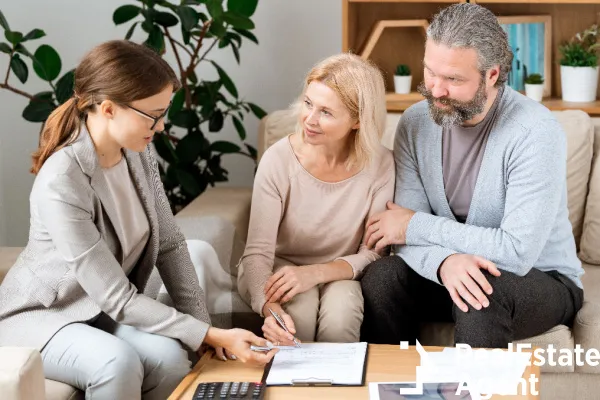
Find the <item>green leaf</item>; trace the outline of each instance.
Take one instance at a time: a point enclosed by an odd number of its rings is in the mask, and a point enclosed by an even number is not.
[[[146,32],[149,33],[153,30],[154,26],[154,25],[151,21],[147,20],[144,20],[141,25],[142,29]]]
[[[240,57],[239,50],[235,44],[233,43],[231,43],[231,47],[234,54],[234,56],[238,64],[240,64]]]
[[[144,44],[149,47],[156,51],[157,53],[161,54],[164,52],[165,48],[164,35],[162,31],[158,26],[154,26],[150,32],[148,37]]]
[[[228,90],[231,95],[237,98],[238,96],[237,88],[236,87],[231,79],[227,74],[216,62],[212,61],[211,62],[215,67],[216,68],[219,75],[219,77],[222,82],[224,87]]]
[[[197,132],[189,133],[181,139],[177,145],[176,152],[181,163],[192,163],[196,161],[200,155],[204,145],[204,139],[202,134]]]
[[[33,96],[37,99],[41,99],[52,103],[53,101],[54,92],[52,91],[43,91],[38,93],[37,93]]]
[[[251,109],[255,116],[259,119],[261,119],[267,115],[267,114],[262,108],[257,105],[253,103],[248,102],[247,104]]]
[[[182,188],[192,196],[196,196],[201,193],[201,189],[195,179],[193,175],[186,171],[178,168],[176,171],[177,180],[181,183]]]
[[[23,44],[19,43],[15,48],[15,51],[20,53],[28,57],[33,58],[33,55],[25,48]]]
[[[177,13],[180,17],[183,29],[189,32],[194,28],[195,28],[198,23],[199,19],[198,13],[192,8],[188,6],[181,6],[177,8]]]
[[[74,89],[74,82],[75,80],[74,69],[69,71],[60,78],[57,83],[56,88],[56,93],[57,101],[61,104],[63,103],[71,97],[72,97]]]
[[[8,44],[4,42],[0,42],[0,51],[5,53],[10,54],[12,50],[9,44]]]
[[[210,149],[215,152],[226,153],[238,153],[241,149],[239,146],[233,143],[226,141],[216,141],[211,144]]]
[[[171,27],[177,25],[179,22],[178,18],[172,14],[168,12],[158,12],[155,17],[155,22],[160,25],[166,27]]]
[[[227,7],[228,11],[233,11],[242,15],[248,17],[252,16],[256,10],[258,2],[258,0],[228,0]]]
[[[234,28],[247,30],[255,28],[255,24],[247,17],[230,11],[228,11],[223,14],[223,20],[228,23],[232,25]]]
[[[241,140],[245,140],[246,138],[246,132],[244,127],[242,123],[237,117],[233,116],[232,115],[233,122],[236,129]]]
[[[205,3],[206,0],[184,0],[182,3],[182,5],[199,5]]]
[[[197,114],[194,110],[184,109],[179,112],[175,114],[170,118],[170,122],[174,125],[180,127],[190,129],[197,127],[201,123]]]
[[[32,100],[25,108],[23,111],[22,116],[25,120],[32,122],[44,122],[52,112],[55,108],[55,105],[49,102],[42,100]]]
[[[168,119],[170,120],[183,109],[183,107],[185,100],[185,90],[182,86],[176,93],[173,97],[171,106],[169,109],[168,115]]]
[[[246,147],[250,155],[256,160],[257,156],[257,150],[252,146],[248,144],[245,144]]]
[[[224,123],[224,117],[222,112],[220,109],[216,109],[211,116],[209,122],[209,131],[212,132],[216,132],[220,131],[223,127]]]
[[[217,37],[222,37],[226,34],[227,30],[226,29],[221,21],[213,21],[208,31],[213,35]]]
[[[8,23],[3,13],[0,10],[0,26],[2,26],[6,31],[10,31],[10,28]]]
[[[132,25],[128,30],[125,37],[125,40],[129,40],[132,36],[134,32],[136,27],[139,23],[139,21],[132,24]]]
[[[223,0],[207,0],[206,3],[207,9],[209,13],[212,17],[214,19],[220,19],[224,12],[222,1]]]
[[[133,19],[140,14],[141,8],[135,5],[123,5],[116,9],[113,14],[113,22],[117,25],[127,22]]]
[[[23,39],[23,41],[38,39],[45,36],[46,35],[44,31],[39,29],[34,29],[28,33]]]
[[[237,45],[237,47],[240,47],[242,43],[242,40],[240,35],[236,33],[232,32],[227,32],[225,36],[225,38],[229,39],[231,43],[235,42]]]
[[[257,38],[252,32],[245,30],[239,30],[234,28],[234,31],[247,38],[257,44],[259,43]]]
[[[11,69],[17,77],[22,83],[26,83],[28,76],[28,68],[24,61],[21,59],[19,54],[14,54],[11,59],[10,64]]]
[[[184,44],[189,45],[190,43],[190,39],[191,37],[190,32],[186,31],[183,27],[183,24],[181,28],[182,34],[182,36]]]
[[[16,31],[12,31],[6,30],[5,32],[5,36],[8,41],[14,45],[16,45],[20,43],[23,39],[23,34],[20,32]]]
[[[60,57],[54,48],[48,45],[40,45],[34,54],[34,58],[35,60],[33,64],[34,70],[41,79],[48,81],[52,81],[58,77],[62,66]]]
[[[167,135],[162,134],[154,135],[153,142],[156,150],[158,154],[162,159],[170,164],[176,163],[178,160],[177,156],[173,147],[173,145]]]
[[[219,40],[218,48],[223,48],[227,46],[231,43],[229,38],[224,37],[223,38]]]

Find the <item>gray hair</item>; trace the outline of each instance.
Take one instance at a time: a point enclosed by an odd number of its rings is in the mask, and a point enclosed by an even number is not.
[[[435,16],[427,31],[427,38],[438,44],[442,44],[451,48],[473,48],[478,52],[479,69],[482,74],[498,64],[500,71],[495,87],[505,83],[512,68],[513,54],[508,42],[507,34],[500,25],[495,15],[485,7],[470,3],[461,3],[447,7]]]

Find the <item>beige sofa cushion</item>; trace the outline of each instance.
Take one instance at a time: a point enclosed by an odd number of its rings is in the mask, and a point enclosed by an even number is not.
[[[592,121],[588,114],[580,110],[570,110],[553,112],[554,115],[561,124],[566,133],[567,139],[567,180],[568,198],[569,218],[571,222],[576,243],[579,244],[582,233],[584,216],[593,149],[594,129]]]
[[[587,199],[586,210],[583,225],[583,232],[580,244],[580,258],[587,263],[596,265],[600,265],[600,128],[595,132],[594,147],[594,159],[592,167],[592,171],[590,176],[589,191]]]
[[[3,399],[20,400],[45,400],[45,395],[43,366],[40,354],[36,349],[21,347],[0,347],[0,394]]]
[[[85,396],[82,391],[78,390],[71,386],[64,383],[46,379],[45,384],[46,400],[83,400]]]

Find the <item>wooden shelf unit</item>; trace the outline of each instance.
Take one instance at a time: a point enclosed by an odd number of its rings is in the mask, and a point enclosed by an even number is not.
[[[574,35],[595,23],[600,23],[600,0],[470,0],[488,8],[499,16],[548,15],[552,17],[552,66],[551,95],[543,103],[553,110],[572,109],[580,109],[594,115],[600,115],[600,101],[591,103],[566,103],[561,101],[560,64],[559,45],[568,40]],[[360,54],[367,44],[370,35],[378,21],[431,19],[437,12],[453,3],[461,3],[467,0],[343,0],[342,42],[343,50]],[[393,72],[398,64],[407,64],[413,73],[412,91],[416,93],[416,87],[423,79],[424,35],[417,29],[386,29],[381,34],[375,45],[371,46],[369,59],[375,62],[383,72],[388,92],[393,92]],[[414,97],[402,99],[392,98],[388,95],[387,103],[389,111],[402,111],[416,101]]]

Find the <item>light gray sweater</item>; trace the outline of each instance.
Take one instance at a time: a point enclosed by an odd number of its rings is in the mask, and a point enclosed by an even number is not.
[[[397,129],[394,148],[394,155],[397,168],[395,202],[416,212],[408,225],[406,246],[396,246],[395,251],[420,275],[438,283],[437,270],[446,257],[456,252],[477,255],[494,262],[498,268],[523,276],[533,268],[545,271],[555,270],[573,280],[579,287],[583,287],[580,278],[584,271],[578,258],[571,225],[568,218],[566,176],[566,135],[558,122],[546,107],[506,87],[499,106],[499,113],[488,139],[467,219],[464,224],[457,222],[450,209],[444,190],[442,166],[442,128],[433,122],[430,116],[427,101],[422,101],[409,108],[403,115]]]

